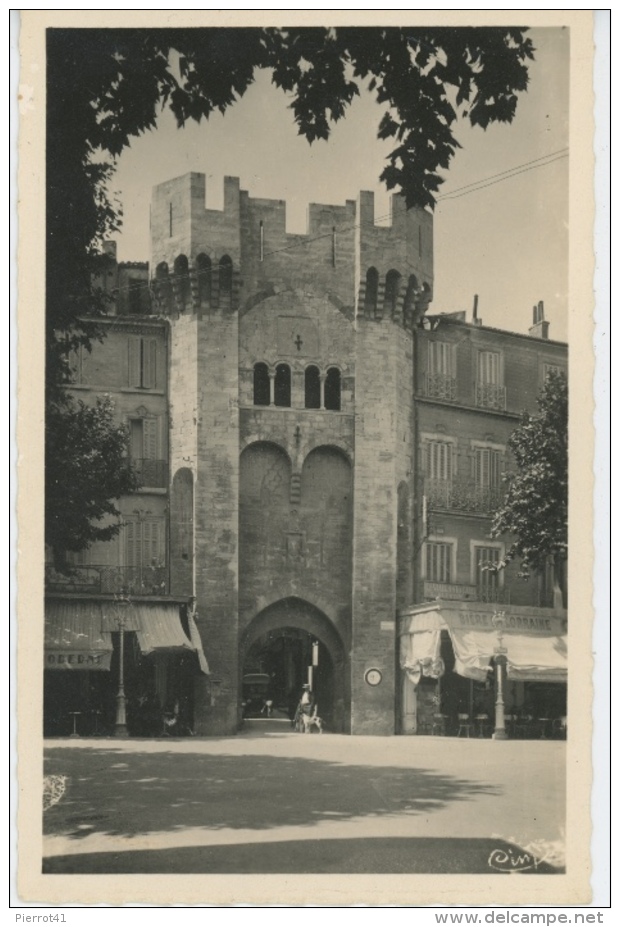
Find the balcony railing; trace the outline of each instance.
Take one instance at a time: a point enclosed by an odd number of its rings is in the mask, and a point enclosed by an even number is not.
[[[536,589],[530,589],[526,591],[524,587],[518,585],[513,589],[510,585],[488,584],[481,585],[458,583],[444,583],[425,580],[422,585],[422,596],[424,600],[429,601],[440,599],[447,601],[467,601],[479,603],[508,605],[515,604],[526,604],[541,608],[553,608],[553,595],[551,591]]]
[[[433,509],[441,509],[460,512],[488,513],[495,511],[502,502],[504,491],[498,487],[481,487],[471,480],[454,478],[450,480],[429,479],[425,480],[424,487],[428,508]]]
[[[506,407],[506,387],[501,385],[476,382],[476,405],[479,407],[501,411],[505,411]]]
[[[158,459],[138,458],[132,458],[131,462],[134,471],[138,476],[142,488],[166,488],[168,483],[168,470],[167,461]]]
[[[456,389],[456,378],[443,374],[430,374],[426,376],[426,396],[432,398],[448,401],[455,401],[457,396]]]
[[[45,581],[48,591],[99,594],[114,594],[123,592],[135,595],[162,595],[168,592],[167,568],[161,565],[129,567],[98,565],[68,566],[62,572],[55,569],[52,564],[47,564],[45,570]]]
[[[473,584],[445,583],[425,581],[423,588],[423,595],[425,599],[433,600],[439,598],[446,600],[470,601],[488,603],[510,604],[510,588],[490,585],[478,586]]]

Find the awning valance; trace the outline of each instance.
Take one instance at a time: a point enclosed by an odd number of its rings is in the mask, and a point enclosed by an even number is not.
[[[191,613],[188,616],[188,623],[190,635],[190,639],[197,653],[199,667],[201,672],[206,675],[210,674],[208,663],[205,655],[199,630]]]
[[[110,633],[102,629],[102,612],[100,603],[92,602],[59,600],[47,602],[45,607],[44,638],[44,665],[46,669],[59,670],[109,670],[113,648]]]
[[[178,605],[156,604],[149,604],[145,606],[139,606],[137,614],[139,625],[137,632],[138,643],[141,651],[145,655],[161,652],[195,651],[195,646],[187,637],[181,624]]]
[[[405,620],[401,642],[401,666],[413,680],[415,660],[421,662],[420,669],[424,667],[423,659],[435,634],[446,630],[450,635],[455,657],[455,672],[467,678],[484,681],[499,644],[498,630],[493,625],[494,612],[480,608],[468,603],[457,609],[437,603],[434,607],[414,612]],[[508,676],[513,680],[565,682],[567,677],[567,644],[565,620],[521,607],[514,607],[504,612],[503,644],[506,654]]]
[[[103,604],[104,628],[111,632],[119,630],[119,619],[122,620],[124,631],[135,631],[141,652],[146,655],[187,651],[192,653],[195,649],[194,644],[189,640],[182,627],[180,615],[180,607],[178,603],[132,601],[130,605],[119,605],[115,603]]]

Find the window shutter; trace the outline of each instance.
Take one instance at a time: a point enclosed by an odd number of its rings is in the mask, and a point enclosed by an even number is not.
[[[143,388],[154,388],[156,385],[156,379],[157,343],[156,339],[143,339],[142,346],[143,373],[142,382]]]
[[[492,462],[491,479],[490,484],[492,488],[497,489],[501,484],[502,462],[501,453],[496,450],[492,452]]]
[[[134,521],[128,521],[125,527],[125,543],[126,565],[132,567],[139,566],[141,562],[141,547],[140,524]]]
[[[431,375],[436,375],[438,371],[437,368],[437,342],[429,342],[429,371]]]
[[[500,373],[501,368],[500,361],[501,359],[499,354],[495,352],[488,352],[484,351],[479,353],[478,358],[478,379],[480,383],[490,385],[500,385],[502,379]]]
[[[140,374],[140,353],[141,339],[137,337],[129,337],[128,342],[128,386],[133,387],[141,387]]]
[[[146,520],[142,523],[143,535],[143,556],[142,565],[147,566],[151,565],[153,558],[152,550],[153,546],[154,523],[150,520]]]
[[[158,419],[155,417],[143,419],[143,455],[145,459],[156,459],[158,456],[157,452],[158,440]]]
[[[158,565],[163,559],[162,549],[163,547],[163,521],[160,519],[151,519],[144,523],[147,533],[145,537],[145,553],[146,559],[144,565]]]
[[[453,346],[446,342],[434,341],[436,342],[429,342],[429,371],[431,375],[439,375],[450,376],[452,373],[452,366]]]

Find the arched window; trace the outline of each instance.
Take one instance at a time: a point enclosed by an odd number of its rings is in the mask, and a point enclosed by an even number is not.
[[[157,285],[156,290],[157,296],[165,311],[170,311],[171,288],[168,264],[164,261],[159,263],[156,267],[155,273],[155,277]]]
[[[310,409],[320,409],[321,405],[320,375],[319,369],[313,365],[306,368],[305,373],[305,408]]]
[[[368,269],[366,276],[366,284],[364,308],[368,312],[373,314],[377,306],[378,282],[379,276],[376,268],[372,267]]]
[[[198,285],[199,301],[209,303],[211,299],[212,263],[210,258],[206,254],[202,253],[197,256],[195,261],[198,281]]]
[[[401,276],[398,271],[391,269],[386,275],[384,305],[386,311],[393,314],[396,308],[400,284]]]
[[[257,363],[254,367],[253,398],[254,405],[265,406],[270,406],[270,382],[268,368],[265,363]]]
[[[283,407],[291,407],[291,374],[290,367],[285,364],[278,364],[276,368],[274,390],[274,401],[276,406]]]
[[[419,286],[416,275],[409,275],[407,288],[404,300],[404,317],[407,319],[412,317],[415,309],[415,301]]]
[[[181,301],[184,306],[189,302],[190,296],[189,263],[187,258],[183,253],[174,260],[174,275],[178,282],[178,291]]]
[[[327,370],[325,385],[325,409],[339,412],[341,408],[341,375],[339,369],[332,367]]]
[[[223,255],[219,262],[219,285],[220,297],[230,297],[232,293],[232,289],[233,267],[231,258],[227,255]]]

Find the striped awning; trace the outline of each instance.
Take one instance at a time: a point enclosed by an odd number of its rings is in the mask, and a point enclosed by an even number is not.
[[[59,670],[109,670],[113,647],[110,633],[103,628],[101,603],[92,602],[59,600],[46,602],[44,629],[44,665],[46,669]]]
[[[109,632],[119,631],[119,620],[125,631],[135,631],[141,652],[145,655],[161,652],[195,651],[195,647],[185,633],[181,624],[179,603],[171,603],[130,601],[130,604],[109,603],[103,606],[104,616],[104,628]]]
[[[191,641],[195,648],[198,659],[199,667],[201,672],[206,675],[210,674],[208,663],[204,651],[200,633],[193,616],[190,612],[188,615],[188,623]]]
[[[51,669],[110,669],[111,655],[113,651],[112,634],[122,629],[126,632],[135,632],[142,655],[191,652],[196,653],[200,671],[208,675],[209,669],[198,628],[192,616],[188,614],[189,638],[185,632],[181,620],[181,607],[178,603],[94,601],[82,600],[51,600],[46,603],[45,622],[45,667]]]

